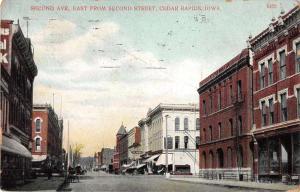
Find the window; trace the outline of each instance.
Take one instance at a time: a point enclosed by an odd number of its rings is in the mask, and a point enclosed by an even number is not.
[[[233,90],[232,85],[230,85],[229,90],[229,103],[232,103],[233,95]]]
[[[200,130],[200,119],[198,118],[196,118],[196,130]]]
[[[205,144],[206,140],[206,129],[204,127],[203,132],[203,141]]]
[[[267,115],[266,112],[266,105],[265,101],[261,101],[261,118],[262,126],[266,126]]]
[[[168,149],[172,149],[173,147],[173,138],[172,137],[168,137],[168,139],[167,143]],[[164,147],[166,150],[166,138],[164,138]]]
[[[212,126],[209,126],[209,141],[212,141],[213,137],[212,139]]]
[[[295,60],[296,66],[296,73],[299,73],[300,71],[300,43],[297,43],[296,46],[296,62]]]
[[[210,113],[214,112],[213,111],[213,104],[212,95],[210,95]]]
[[[227,150],[227,167],[230,168],[232,167],[232,149],[229,147]]]
[[[188,140],[189,140],[188,136],[184,136],[184,148],[187,149],[188,147]]]
[[[280,95],[281,99],[281,120],[283,121],[287,121],[287,104],[286,93],[284,93]]]
[[[219,91],[218,98],[218,110],[221,110],[222,105],[221,100],[222,99],[221,96],[221,91]]]
[[[205,100],[203,100],[203,114],[206,115],[207,115],[206,104]]]
[[[219,139],[221,139],[222,135],[221,137],[222,132],[221,128],[222,129],[221,123],[219,121],[218,126],[218,130],[219,134],[218,132],[219,136]]]
[[[298,88],[297,91],[297,109],[298,117],[300,117],[300,88]]]
[[[175,136],[175,149],[179,149],[180,143],[180,137],[179,136]]]
[[[41,130],[41,120],[40,119],[36,119],[35,126],[36,132],[40,132]]]
[[[196,136],[196,149],[199,149],[200,141],[200,137],[198,136]]]
[[[280,58],[279,62],[280,66],[280,79],[285,79],[286,77],[286,70],[285,55],[285,51],[281,51],[279,54]]]
[[[273,84],[273,64],[272,59],[269,59],[268,62],[268,82],[269,86],[271,84]]]
[[[241,80],[238,80],[238,98],[239,100],[242,96],[242,84]]]
[[[180,129],[180,121],[179,117],[176,117],[175,120],[175,131],[181,130]]]
[[[242,117],[240,116],[238,116],[238,135],[241,135],[242,133]]]
[[[260,87],[261,89],[265,87],[265,63],[263,63],[259,66],[261,67],[260,78]]]
[[[230,135],[233,136],[233,120],[231,119],[229,119],[230,129]]]
[[[35,141],[35,143],[36,151],[40,151],[41,149],[41,139],[40,138],[36,138]]]
[[[184,130],[188,130],[189,125],[188,124],[188,118],[184,118]]]
[[[272,97],[270,100],[269,98],[269,123],[270,125],[274,123],[274,102]]]

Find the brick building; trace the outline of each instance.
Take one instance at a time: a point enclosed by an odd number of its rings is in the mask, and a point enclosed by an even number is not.
[[[253,133],[256,139],[255,146],[255,176],[260,179],[265,178],[277,180],[286,179],[286,176],[300,175],[300,74],[300,11],[298,6],[285,14],[282,12],[278,19],[273,18],[268,28],[253,38],[248,40],[253,52],[253,82],[254,120]]]
[[[253,155],[253,146],[252,137],[250,133],[252,125],[252,65],[250,67],[248,50],[244,49],[241,53],[236,56],[216,71],[200,82],[200,86],[198,90],[200,106],[200,123],[201,127],[200,136],[201,136],[199,149],[200,161],[200,176],[207,178],[217,178],[244,179],[251,178],[252,173]]]
[[[140,127],[137,127],[137,126],[133,128],[128,132],[128,159],[131,163],[131,161],[135,161],[139,159],[140,159],[140,155],[144,152],[141,149],[141,131]]]
[[[1,41],[0,46],[1,54],[1,79],[0,83],[1,87],[1,114],[0,123],[2,136],[1,139],[1,186],[13,185],[22,182],[29,177],[31,166],[31,154],[30,152],[32,144],[31,135],[31,122],[33,86],[34,79],[37,74],[37,68],[33,59],[33,50],[30,39],[25,37],[20,27],[19,23],[15,24],[10,20],[1,20]]]
[[[123,164],[127,164],[128,156],[128,138],[127,134],[126,127],[122,124],[118,131],[116,135],[116,147],[115,152],[113,158],[113,168],[115,173],[120,173],[121,169],[121,167]]]
[[[49,104],[36,104],[33,106],[32,121],[32,141],[33,139],[32,155],[33,159],[32,160],[34,168],[41,168],[44,172],[50,166],[54,172],[58,172],[62,171],[62,165],[63,161],[62,156],[62,141],[63,127],[63,123],[62,119],[59,119],[57,115],[53,109]]]

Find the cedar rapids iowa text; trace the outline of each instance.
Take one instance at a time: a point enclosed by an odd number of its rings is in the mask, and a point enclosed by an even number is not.
[[[52,5],[48,5],[50,6],[31,6],[31,10],[34,11],[219,11],[220,7],[217,5],[158,5],[160,6],[152,5],[145,5],[133,6],[129,5],[115,6],[99,6],[91,5],[93,6],[87,5],[74,6],[64,5],[56,6]]]

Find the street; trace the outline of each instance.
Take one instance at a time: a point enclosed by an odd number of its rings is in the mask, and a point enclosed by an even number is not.
[[[64,191],[126,191],[130,192],[137,191],[173,191],[192,191],[198,192],[201,191],[209,192],[244,191],[260,191],[258,190],[251,190],[235,188],[224,187],[212,185],[197,184],[191,183],[174,181],[166,180],[164,176],[139,175],[135,176],[127,175],[114,175],[101,172],[88,172],[87,175],[81,177],[79,183],[73,183],[69,184],[62,189]]]

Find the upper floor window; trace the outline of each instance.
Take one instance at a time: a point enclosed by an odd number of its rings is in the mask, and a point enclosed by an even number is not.
[[[187,149],[188,147],[188,140],[189,140],[188,136],[184,136],[184,148]]]
[[[238,91],[237,89],[238,93],[238,98],[241,98],[242,96],[242,84],[241,80],[238,80],[237,84],[238,86]]]
[[[269,98],[269,124],[273,124],[274,122],[274,102],[272,97],[270,100]]]
[[[184,130],[188,130],[189,128],[188,129],[189,125],[189,121],[188,118],[184,118]]]
[[[286,77],[286,69],[285,56],[285,52],[284,50],[280,52],[279,55],[280,59],[279,57],[280,61],[279,59],[280,69],[280,79],[285,79]]]
[[[298,88],[297,91],[297,107],[298,117],[300,117],[300,88]]]
[[[265,63],[263,63],[259,66],[261,67],[260,78],[260,88],[264,88],[265,86]]]
[[[229,103],[232,103],[233,94],[233,90],[232,85],[230,85],[229,90]]]
[[[180,130],[180,121],[179,117],[176,117],[175,120],[175,129],[176,131]]]
[[[172,149],[173,147],[173,138],[172,137],[168,137],[167,141],[167,145],[168,149]],[[164,147],[166,150],[166,138],[164,138]]]
[[[284,93],[280,95],[281,101],[281,120],[283,121],[287,121],[287,102],[286,93]]]
[[[206,141],[206,129],[204,127],[203,132],[203,140],[205,144]]]
[[[262,126],[266,126],[267,117],[266,110],[266,105],[265,101],[261,101],[261,112]]]
[[[205,100],[203,100],[203,107],[202,105],[203,109],[203,114],[206,115],[207,115],[206,104]]]
[[[238,116],[238,135],[241,135],[242,133],[242,116]]]
[[[179,149],[180,143],[180,137],[179,136],[175,136],[175,149]]]
[[[213,111],[213,104],[212,95],[210,95],[210,113],[214,112]]]
[[[222,126],[220,122],[219,121],[218,125],[219,139],[223,138],[222,137]]]
[[[196,118],[196,130],[200,130],[200,119],[198,118]]]
[[[297,43],[296,46],[296,62],[295,60],[296,66],[296,73],[300,72],[300,43]]]
[[[209,141],[212,141],[213,137],[212,136],[212,126],[209,126]]]
[[[233,124],[233,119],[229,119],[230,129],[230,135],[233,136],[233,127],[234,129]]]
[[[36,151],[40,151],[41,149],[41,139],[40,138],[36,138],[35,141],[35,147]]]
[[[269,86],[271,84],[273,84],[273,64],[272,59],[269,59],[268,62],[268,82]]]
[[[35,130],[36,132],[40,132],[41,130],[41,119],[36,119],[35,124]]]
[[[220,110],[222,106],[222,102],[221,104],[222,97],[221,99],[222,95],[221,97],[221,91],[219,91],[218,96],[218,110]]]

